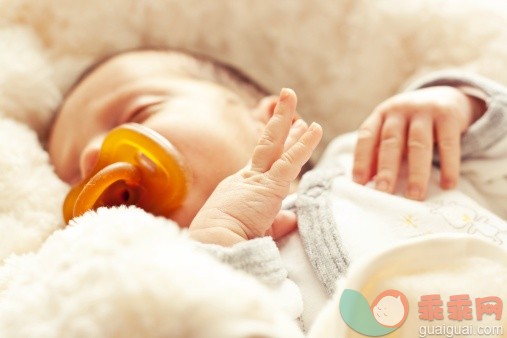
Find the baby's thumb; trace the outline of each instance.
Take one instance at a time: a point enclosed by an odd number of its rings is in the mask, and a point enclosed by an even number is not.
[[[297,228],[297,219],[296,215],[293,211],[287,210],[280,210],[276,216],[270,229],[265,234],[271,236],[274,240],[278,240],[291,232]]]

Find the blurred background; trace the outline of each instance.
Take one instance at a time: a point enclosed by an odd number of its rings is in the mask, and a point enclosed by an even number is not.
[[[9,116],[29,124],[44,140],[54,112],[62,97],[83,70],[103,57],[122,50],[147,47],[167,47],[197,52],[227,63],[243,71],[275,94],[283,87],[292,87],[298,92],[300,113],[308,120],[316,120],[323,124],[325,135],[322,147],[337,134],[355,129],[381,100],[402,89],[406,82],[433,70],[451,68],[459,68],[477,72],[507,84],[507,3],[502,0],[312,0],[243,0],[217,0],[208,2],[196,0],[2,0],[0,7],[0,116]]]

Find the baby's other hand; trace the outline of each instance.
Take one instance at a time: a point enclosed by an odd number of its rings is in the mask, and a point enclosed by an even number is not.
[[[408,161],[408,177],[406,197],[420,201],[425,198],[431,170],[434,143],[437,144],[440,160],[440,186],[446,190],[455,187],[459,176],[460,160],[460,141],[461,135],[477,117],[483,107],[477,99],[468,96],[458,89],[445,86],[437,86],[399,94],[388,99],[375,108],[359,129],[354,161],[353,178],[356,183],[365,184],[373,177],[376,189],[390,193],[394,192],[401,162],[405,156]]]
[[[280,238],[296,228],[296,217],[294,213],[288,211],[280,210],[283,199],[289,194],[291,184],[297,177],[302,167],[308,160],[322,137],[322,128],[314,122],[309,128],[302,119],[292,123],[296,113],[296,107],[297,101],[295,93],[289,89],[283,89],[281,93],[273,114],[266,126],[262,136],[254,150],[250,165],[237,173],[228,177],[220,183],[195,217],[189,228],[190,236],[198,241],[229,246],[242,241],[271,234],[274,239]]]

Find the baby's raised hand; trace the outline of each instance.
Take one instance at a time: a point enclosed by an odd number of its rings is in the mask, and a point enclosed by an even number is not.
[[[222,181],[217,187],[191,223],[189,231],[191,237],[202,242],[229,246],[242,241],[271,234],[276,239],[293,230],[296,226],[296,217],[293,213],[286,211],[281,211],[282,200],[289,194],[291,184],[297,177],[302,167],[308,160],[322,137],[322,130],[319,124],[314,123],[309,127],[301,120],[292,123],[295,116],[297,99],[295,93],[289,89],[283,89],[281,93],[273,114],[266,126],[262,136],[254,150],[251,162],[247,167]]]
[[[437,144],[440,160],[441,175],[440,180],[441,187],[445,189],[453,188],[456,184],[459,176],[460,160],[460,136],[484,110],[484,103],[466,95],[461,91],[453,87],[439,86],[399,94],[388,99],[375,108],[373,112],[359,128],[354,161],[353,176],[356,183],[364,184],[374,177],[376,189],[390,193],[394,191],[402,160],[405,156],[408,161],[408,178],[406,196],[411,199],[420,200],[425,199],[433,155],[434,142]]]

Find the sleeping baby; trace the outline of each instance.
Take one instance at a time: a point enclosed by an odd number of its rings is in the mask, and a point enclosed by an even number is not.
[[[462,73],[439,73],[420,80],[405,91],[380,104],[356,133],[339,136],[330,145],[315,167],[299,180],[299,174],[321,139],[322,130],[316,122],[308,126],[296,113],[296,95],[291,89],[283,89],[278,96],[271,95],[238,71],[209,59],[175,51],[146,50],[128,52],[107,58],[88,71],[69,92],[60,108],[51,132],[48,149],[57,174],[68,183],[75,184],[89,175],[97,162],[103,139],[111,129],[130,122],[144,125],[167,139],[181,155],[190,176],[188,192],[181,205],[169,217],[185,228],[202,249],[237,268],[247,271],[272,287],[296,284],[300,301],[292,313],[300,317],[304,326],[309,327],[324,304],[336,290],[336,281],[341,279],[356,260],[380,250],[395,246],[409,239],[429,234],[463,232],[504,246],[507,239],[505,180],[507,151],[505,111],[507,107],[507,89],[478,76]],[[292,192],[297,183],[297,193]]]

